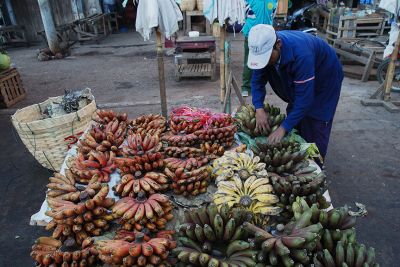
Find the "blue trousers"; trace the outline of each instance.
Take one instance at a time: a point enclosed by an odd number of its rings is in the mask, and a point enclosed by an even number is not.
[[[299,133],[307,142],[311,143],[315,143],[319,150],[322,157],[325,158],[327,151],[332,125],[333,120],[327,121],[327,122],[314,119],[309,117],[305,117],[296,127]]]

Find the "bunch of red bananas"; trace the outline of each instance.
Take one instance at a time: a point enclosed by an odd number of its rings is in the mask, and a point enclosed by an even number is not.
[[[113,161],[114,155],[113,151],[107,152],[91,151],[88,155],[87,159],[85,159],[84,155],[80,153],[74,158],[70,161],[67,164],[72,173],[77,176],[76,178],[79,182],[83,183],[87,183],[94,175],[98,175],[101,182],[110,182],[110,174],[116,170],[116,166]]]
[[[120,121],[127,121],[127,115],[126,113],[122,113],[118,114],[111,110],[97,110],[95,114],[93,115],[92,119],[98,123],[99,123],[103,125],[107,125],[108,124],[115,119],[119,120]]]
[[[117,185],[113,189],[115,190],[116,194],[122,197],[126,197],[127,196],[132,197],[136,197],[139,192],[144,192],[148,195],[155,194],[155,193],[167,190],[169,187],[169,181],[167,177],[162,173],[150,172],[143,174],[139,171],[134,174],[127,174],[123,175]]]
[[[196,131],[194,133],[199,139],[202,143],[206,142],[213,143],[211,144],[217,143],[223,146],[224,147],[228,147],[232,146],[234,139],[234,135],[237,131],[237,127],[234,125],[229,125],[231,126],[227,126],[220,128],[209,128]]]
[[[167,222],[173,219],[172,213],[173,207],[167,196],[160,194],[153,194],[147,198],[144,192],[139,192],[137,198],[127,197],[123,198],[116,202],[115,206],[111,209],[115,218],[121,218],[121,223],[126,231],[135,229],[139,231],[143,230],[143,226],[152,231],[156,231],[164,229]]]
[[[104,240],[95,242],[95,246],[99,253],[99,258],[104,262],[111,265],[134,266],[171,266],[167,260],[171,250],[176,248],[176,242],[171,239],[164,237],[148,238],[142,233],[136,233],[132,235],[136,238],[131,242],[124,240]]]
[[[46,230],[53,230],[52,237],[63,241],[69,238],[75,239],[76,243],[81,244],[86,237],[93,236],[98,236],[102,234],[102,232],[109,229],[109,222],[113,220],[113,217],[108,210],[114,205],[114,199],[106,197],[109,191],[108,185],[105,185],[99,190],[97,194],[92,197],[89,196],[78,203],[55,198],[48,198],[47,202],[51,210],[45,212],[47,216],[52,217],[52,221],[46,225]]]
[[[156,135],[161,135],[166,129],[166,120],[163,116],[159,115],[150,114],[148,115],[144,115],[137,118],[130,123],[131,129],[129,130],[129,134],[130,134],[134,133],[139,134],[143,137],[147,134],[149,134],[153,136]]]
[[[39,237],[35,242],[32,248],[30,255],[36,262],[37,266],[51,266],[55,267],[72,266],[96,266],[98,259],[98,252],[91,248],[79,248],[73,251],[65,251],[61,250],[62,243],[58,240],[54,239],[50,237]]]
[[[174,193],[179,195],[182,194],[185,196],[191,195],[196,196],[207,191],[207,188],[209,184],[209,180],[211,179],[211,174],[210,170],[208,166],[204,166],[199,168],[198,168],[191,171],[187,171],[183,168],[178,168],[174,171],[172,171],[168,168],[165,168],[164,172],[169,178],[173,180],[172,187],[174,189]]]
[[[170,146],[183,147],[192,146],[196,144],[198,140],[198,136],[197,136],[193,134],[175,135],[169,132],[162,136],[161,140],[165,142]]]

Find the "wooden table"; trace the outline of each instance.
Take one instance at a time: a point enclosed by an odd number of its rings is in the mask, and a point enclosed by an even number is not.
[[[216,49],[215,38],[211,36],[202,36],[193,38],[184,36],[185,37],[179,37],[176,41],[175,71],[175,78],[178,82],[183,77],[209,77],[214,81],[216,77]]]
[[[74,22],[75,26],[75,30],[78,35],[78,42],[83,43],[89,41],[93,41],[98,43],[112,33],[112,29],[109,14],[97,14],[86,18],[78,20]]]
[[[0,26],[0,34],[2,37],[4,41],[2,45],[3,46],[11,46],[24,45],[28,46],[29,44],[25,36],[25,28],[22,26],[14,25],[10,25],[12,26]]]

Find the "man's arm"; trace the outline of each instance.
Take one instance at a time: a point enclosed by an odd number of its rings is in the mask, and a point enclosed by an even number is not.
[[[314,99],[315,65],[314,55],[308,55],[297,59],[294,64],[294,75],[293,79],[295,84],[295,98],[292,110],[289,114],[285,121],[281,125],[285,130],[286,132],[290,132],[305,116],[310,109],[313,103]]]
[[[266,91],[265,86],[268,82],[267,78],[265,74],[266,68],[262,68],[264,69],[254,70],[252,71],[251,88],[252,100],[253,104],[255,107],[255,109],[262,108],[264,107],[264,102],[266,94]]]

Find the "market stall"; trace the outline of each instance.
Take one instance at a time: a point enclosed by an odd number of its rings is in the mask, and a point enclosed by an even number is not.
[[[322,266],[343,266],[341,262],[354,263],[349,266],[378,266],[374,261],[374,250],[356,243],[354,226],[356,219],[347,207],[333,208],[326,193],[326,177],[312,159],[317,155],[312,145],[303,143],[295,134],[290,135],[280,144],[272,146],[263,142],[263,137],[269,134],[253,131],[254,109],[250,105],[240,108],[234,117],[204,109],[181,107],[173,110],[168,120],[162,116],[149,114],[129,119],[126,114],[103,110],[98,110],[77,144],[68,152],[61,170],[50,177],[46,197],[40,211],[31,217],[31,223],[43,225],[51,232],[51,237],[40,237],[32,248],[31,257],[41,266],[83,266],[94,266],[105,263],[115,266],[221,266],[281,266],[305,266],[312,263]],[[273,120],[276,124],[285,117],[278,108],[266,104],[265,108],[274,114]]]

